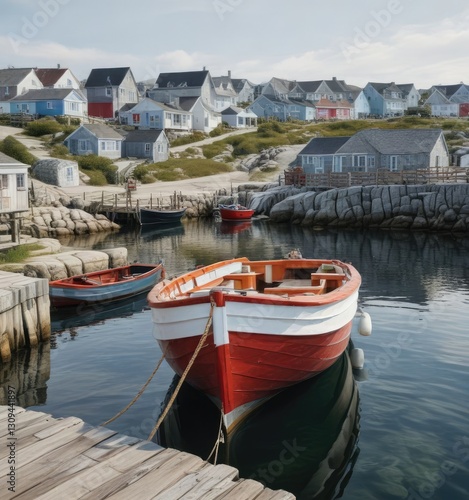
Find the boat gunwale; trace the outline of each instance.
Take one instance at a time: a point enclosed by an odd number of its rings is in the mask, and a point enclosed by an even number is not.
[[[210,282],[202,287],[193,286],[194,288],[185,292],[181,292],[180,285],[231,263],[239,262],[247,265],[252,264],[256,266],[280,264],[285,265],[285,269],[318,268],[322,264],[337,265],[343,269],[347,280],[338,288],[321,295],[294,295],[286,296],[264,293],[253,290],[241,290],[229,289],[230,293],[224,293],[224,300],[230,302],[257,303],[266,303],[276,305],[307,307],[326,305],[343,300],[359,290],[361,283],[361,276],[354,266],[338,260],[320,259],[283,259],[252,261],[245,257],[222,261],[201,267],[178,276],[170,280],[164,280],[154,286],[148,294],[147,300],[150,308],[171,308],[206,303],[210,303],[211,299],[210,294],[211,289],[223,290],[221,283],[214,284],[210,287]],[[190,297],[188,293],[192,293],[197,289],[207,290],[207,295]],[[179,292],[171,296],[171,291],[177,287]],[[165,297],[161,297],[163,293],[167,293]]]
[[[49,281],[49,287],[51,290],[60,288],[85,289],[93,289],[119,285],[123,283],[130,283],[144,279],[155,274],[160,270],[163,270],[163,264],[161,263],[155,265],[151,264],[145,264],[136,263],[128,265],[103,270],[90,272],[72,276],[58,280]],[[77,278],[88,278],[93,279],[94,277],[101,276],[104,274],[113,274],[122,270],[131,268],[133,267],[149,267],[148,271],[141,273],[137,276],[129,276],[128,278],[117,281],[103,283],[81,284],[73,281]]]

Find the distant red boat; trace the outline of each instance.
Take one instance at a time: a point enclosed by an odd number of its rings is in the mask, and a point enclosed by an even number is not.
[[[305,259],[297,252],[298,258],[257,261],[240,258],[223,261],[202,267],[169,280],[164,280],[157,284],[148,295],[154,326],[154,335],[174,371],[180,375],[184,372],[205,331],[208,335],[185,380],[194,387],[206,393],[221,409],[226,430],[233,428],[243,415],[284,388],[312,377],[331,366],[345,350],[349,342],[353,319],[357,310],[358,293],[361,279],[354,266],[333,260]]]
[[[219,205],[218,209],[220,213],[221,219],[224,221],[235,221],[250,220],[254,214],[255,211],[253,210],[238,204],[233,205]]]

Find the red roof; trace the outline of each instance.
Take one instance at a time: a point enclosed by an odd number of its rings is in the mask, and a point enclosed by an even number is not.
[[[68,69],[56,68],[49,68],[51,69],[45,68],[47,69],[34,69],[39,79],[42,83],[44,87],[50,87],[55,85],[59,79]]]

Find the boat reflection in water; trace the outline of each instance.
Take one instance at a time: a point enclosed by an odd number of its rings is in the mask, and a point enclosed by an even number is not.
[[[132,297],[108,303],[99,303],[87,305],[81,304],[77,306],[65,307],[51,311],[51,332],[59,332],[81,326],[87,326],[93,324],[100,323],[107,319],[129,316],[136,312],[142,311],[147,305],[147,291]]]
[[[283,489],[291,492],[301,499],[328,499],[341,497],[350,477],[359,451],[357,444],[359,423],[358,404],[359,400],[357,384],[354,379],[348,353],[344,352],[334,365],[316,377],[286,389],[247,416],[224,440],[218,449],[217,463],[226,463],[238,469],[242,478],[251,478],[261,482],[271,489]],[[196,454],[205,459],[212,453],[219,432],[220,416],[218,409],[202,394],[184,383],[178,396],[160,429],[159,438],[161,444]]]
[[[252,222],[250,221],[221,221],[220,226],[220,233],[225,234],[236,234],[244,231],[248,229],[252,226]]]

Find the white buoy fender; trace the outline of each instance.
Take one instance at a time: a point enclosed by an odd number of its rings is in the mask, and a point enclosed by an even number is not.
[[[360,369],[362,369],[364,365],[364,351],[359,348],[355,348],[351,350],[350,357],[351,363],[353,368]]]
[[[362,312],[359,322],[358,329],[359,334],[363,336],[370,336],[372,332],[372,323],[371,318],[369,314],[365,312]]]

